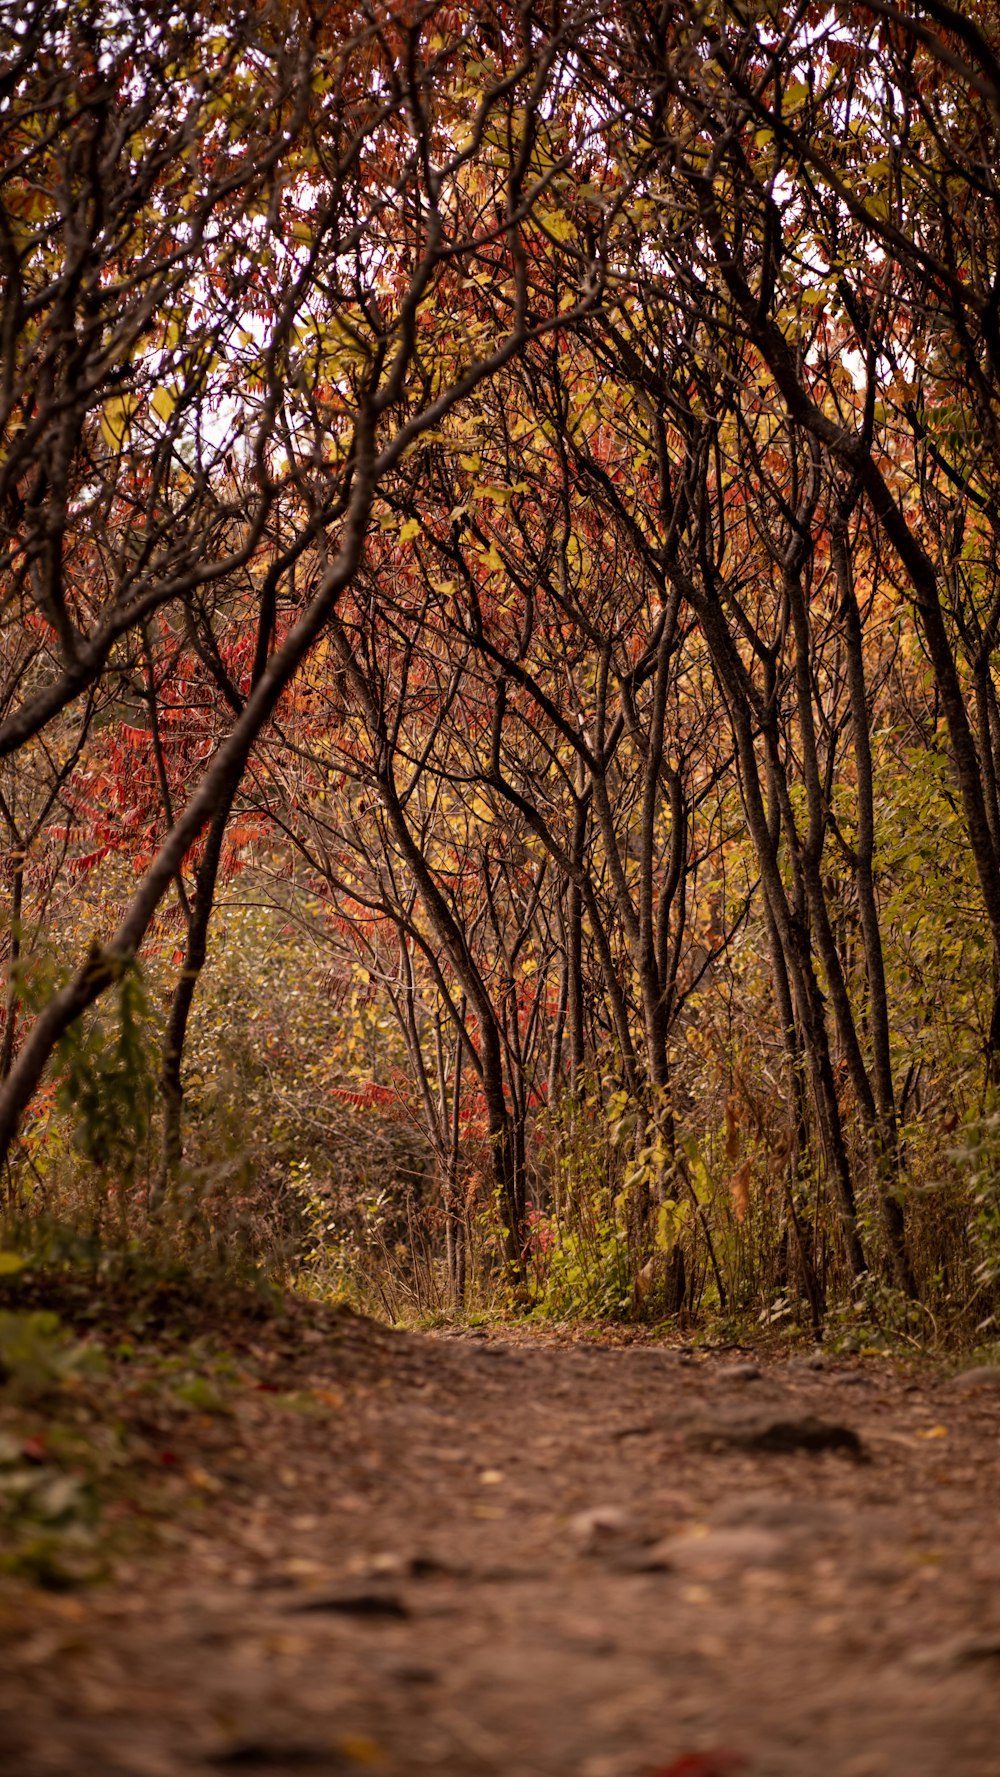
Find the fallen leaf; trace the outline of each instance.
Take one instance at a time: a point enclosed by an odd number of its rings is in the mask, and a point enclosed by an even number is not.
[[[670,1764],[660,1767],[649,1773],[649,1777],[730,1777],[747,1766],[747,1760],[742,1754],[725,1749],[713,1749],[682,1754]]]
[[[336,1744],[338,1752],[352,1763],[364,1766],[371,1766],[381,1763],[384,1758],[384,1752],[377,1742],[364,1735],[354,1734],[339,1738]]]
[[[332,1408],[339,1408],[343,1406],[343,1395],[332,1389],[318,1388],[313,1390],[313,1398],[322,1404]]]

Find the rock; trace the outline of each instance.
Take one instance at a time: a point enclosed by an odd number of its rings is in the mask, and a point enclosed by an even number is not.
[[[961,1372],[945,1381],[942,1386],[951,1390],[962,1391],[982,1388],[993,1389],[1000,1389],[1000,1366],[987,1366],[983,1365]]]
[[[713,1528],[762,1530],[775,1533],[783,1538],[794,1537],[799,1541],[828,1539],[842,1521],[835,1510],[819,1502],[765,1493],[741,1493],[738,1497],[722,1502],[713,1514]]]
[[[426,1686],[438,1682],[438,1673],[434,1668],[406,1661],[385,1667],[386,1675],[397,1682],[409,1685]]]
[[[661,1552],[674,1570],[703,1572],[732,1568],[771,1567],[785,1564],[791,1557],[787,1542],[776,1533],[757,1526],[747,1526],[711,1530],[704,1534],[679,1537],[654,1546],[650,1553]]]
[[[390,1580],[450,1578],[455,1579],[466,1577],[469,1571],[467,1566],[429,1551],[408,1552],[386,1551],[351,1564],[361,1583],[375,1582],[376,1587]]]
[[[810,1373],[830,1370],[830,1361],[825,1351],[818,1347],[812,1351],[802,1355],[791,1357],[786,1366],[788,1375],[800,1375],[804,1372]]]
[[[762,1374],[761,1367],[756,1363],[749,1360],[728,1365],[719,1372],[719,1380],[730,1382],[746,1383],[760,1379]]]
[[[428,1553],[417,1553],[407,1559],[405,1570],[410,1577],[417,1579],[440,1578],[466,1578],[470,1570],[466,1565]]]
[[[911,1657],[911,1663],[918,1666],[934,1666],[976,1663],[987,1661],[1000,1660],[1000,1633],[979,1635],[973,1634],[961,1635],[931,1646],[917,1649]]]
[[[305,1741],[295,1736],[265,1734],[236,1737],[214,1749],[210,1748],[203,1756],[209,1764],[251,1770],[299,1769],[305,1767],[320,1768],[331,1777],[334,1772],[346,1771],[349,1767],[328,1744]]]
[[[669,1538],[657,1543],[627,1547],[613,1558],[613,1566],[619,1572],[633,1574],[650,1574],[671,1572],[674,1568],[673,1545]]]
[[[951,1658],[959,1663],[1000,1660],[1000,1632],[990,1635],[975,1635],[958,1638],[951,1648]]]
[[[584,1510],[574,1515],[567,1527],[570,1536],[584,1554],[599,1554],[620,1548],[628,1542],[637,1543],[641,1541],[641,1532],[638,1523],[628,1512],[613,1506],[601,1506]]]
[[[482,1568],[474,1577],[480,1583],[514,1584],[537,1581],[540,1571],[537,1567],[520,1566],[510,1563],[502,1563]]]
[[[857,1460],[868,1460],[862,1441],[854,1429],[810,1415],[794,1418],[774,1418],[718,1424],[696,1428],[692,1435],[694,1441],[708,1448],[731,1447],[771,1454],[780,1454],[802,1451],[814,1454],[830,1451],[841,1451]]]
[[[391,1589],[374,1585],[360,1586],[340,1586],[303,1593],[291,1602],[287,1608],[295,1612],[328,1611],[372,1617],[377,1616],[405,1619],[410,1616],[409,1609],[398,1593]]]

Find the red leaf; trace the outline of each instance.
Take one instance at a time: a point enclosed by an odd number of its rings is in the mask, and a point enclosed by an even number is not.
[[[26,1438],[21,1447],[21,1454],[25,1460],[35,1463],[41,1463],[45,1461],[48,1453],[46,1443],[43,1435],[40,1434]]]
[[[746,1757],[737,1752],[721,1748],[684,1753],[672,1762],[649,1773],[649,1777],[732,1777],[747,1766]]]

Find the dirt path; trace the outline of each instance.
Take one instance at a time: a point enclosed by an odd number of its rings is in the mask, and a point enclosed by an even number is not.
[[[0,1594],[0,1769],[23,1777],[204,1777],[229,1767],[262,1773],[445,1773],[452,1777],[812,1777],[1000,1777],[1000,1389],[987,1379],[962,1385],[869,1358],[748,1362],[740,1353],[691,1354],[669,1348],[386,1334],[352,1319],[248,1351],[227,1411],[142,1428],[150,1473],[160,1465],[161,1552],[122,1564],[112,1585],[58,1599],[10,1586]]]

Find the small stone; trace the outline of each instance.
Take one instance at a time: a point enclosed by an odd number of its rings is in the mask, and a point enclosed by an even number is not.
[[[958,1391],[972,1390],[981,1388],[1000,1389],[1000,1366],[978,1366],[962,1372],[946,1380],[941,1386]]]
[[[603,1552],[639,1536],[639,1527],[636,1520],[627,1512],[614,1506],[602,1506],[587,1509],[578,1513],[568,1522],[568,1532],[583,1552],[590,1554]]]
[[[952,1657],[960,1663],[1000,1660],[1000,1634],[961,1637],[953,1648]]]
[[[341,1587],[305,1592],[290,1603],[289,1609],[295,1612],[330,1612],[372,1617],[408,1618],[411,1613],[402,1599],[394,1590],[373,1585],[362,1587]]]
[[[751,1360],[728,1365],[718,1373],[722,1381],[745,1383],[760,1379],[762,1372],[760,1366]]]
[[[521,1583],[537,1580],[539,1573],[537,1568],[515,1565],[511,1563],[501,1563],[488,1567],[482,1568],[475,1576],[479,1582],[504,1584]]]
[[[202,1755],[210,1765],[252,1769],[320,1767],[327,1773],[343,1767],[339,1758],[332,1764],[335,1755],[327,1744],[268,1734],[236,1737],[215,1748],[210,1748]]]
[[[400,1683],[421,1686],[435,1684],[438,1679],[438,1674],[433,1668],[414,1663],[405,1662],[395,1663],[386,1668],[387,1676]]]
[[[965,1634],[915,1651],[911,1658],[911,1663],[918,1666],[934,1666],[976,1663],[987,1661],[1000,1660],[1000,1634]]]
[[[828,1540],[837,1528],[838,1518],[835,1510],[818,1502],[776,1494],[746,1492],[723,1502],[713,1514],[713,1528],[763,1530],[785,1538],[794,1537],[798,1542]]]
[[[461,1578],[468,1576],[469,1569],[465,1564],[428,1553],[417,1553],[407,1558],[405,1571],[414,1579]]]
[[[821,1349],[817,1348],[806,1357],[804,1361],[807,1369],[814,1371],[824,1371],[828,1366],[826,1354]]]
[[[708,1448],[733,1447],[772,1454],[781,1454],[802,1451],[812,1454],[828,1451],[841,1451],[859,1461],[869,1460],[860,1438],[852,1428],[805,1414],[800,1418],[773,1418],[695,1427],[692,1440]]]
[[[653,1547],[656,1552],[662,1551],[674,1568],[684,1572],[747,1568],[771,1567],[784,1564],[789,1558],[788,1544],[777,1534],[759,1527],[751,1526],[710,1531],[706,1534],[681,1537]]]
[[[614,1558],[613,1565],[617,1571],[630,1574],[652,1574],[673,1572],[672,1545],[668,1538],[658,1543],[627,1547]]]

